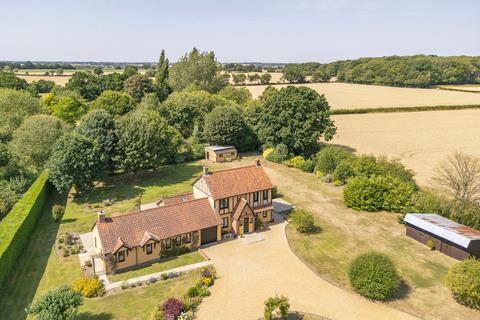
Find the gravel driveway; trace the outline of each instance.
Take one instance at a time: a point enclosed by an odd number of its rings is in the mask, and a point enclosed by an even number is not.
[[[263,314],[264,300],[270,296],[283,294],[289,297],[292,311],[300,311],[320,315],[334,320],[339,319],[351,320],[356,319],[387,319],[391,320],[402,319],[419,319],[413,316],[392,308],[386,304],[371,302],[353,293],[348,292],[335,286],[319,277],[298,259],[290,249],[288,245],[285,233],[286,223],[279,216],[275,216],[277,223],[270,226],[270,230],[259,234],[263,241],[247,241],[243,239],[238,239],[205,248],[204,252],[213,260],[217,270],[218,278],[211,292],[211,296],[207,297],[201,305],[198,314],[198,320],[226,319],[255,320],[261,318]]]

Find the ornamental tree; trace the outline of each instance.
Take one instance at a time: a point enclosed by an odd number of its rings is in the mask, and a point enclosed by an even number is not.
[[[108,90],[101,93],[102,94],[93,101],[92,106],[93,109],[103,109],[107,111],[113,115],[123,115],[134,109],[136,107],[136,103],[134,99],[126,93],[117,91]]]
[[[44,294],[36,301],[26,308],[26,312],[30,315],[34,316],[36,320],[68,320],[75,319],[78,313],[77,309],[82,303],[82,299],[81,295],[68,286],[61,286]]]

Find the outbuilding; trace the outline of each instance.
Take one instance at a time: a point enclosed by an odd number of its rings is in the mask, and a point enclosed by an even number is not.
[[[222,162],[235,160],[238,158],[238,154],[236,148],[233,146],[207,146],[205,149],[205,158],[206,160],[210,160],[214,162]]]
[[[458,223],[436,214],[428,214],[408,213],[403,221],[406,223],[406,235],[424,244],[431,240],[435,249],[455,259],[462,260],[472,256],[480,258],[480,231],[471,228]]]

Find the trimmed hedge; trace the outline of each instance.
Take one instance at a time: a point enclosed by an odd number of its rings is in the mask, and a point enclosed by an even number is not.
[[[347,109],[335,109],[330,111],[332,115],[358,114],[375,113],[384,113],[407,112],[435,111],[455,110],[474,109],[480,109],[480,105],[474,105],[447,105],[431,106],[397,107],[383,107],[369,108]]]
[[[446,284],[452,293],[454,298],[460,303],[469,307],[480,310],[480,262],[472,257],[461,262],[454,264],[449,270],[446,280]]]
[[[44,171],[31,186],[22,197],[14,206],[7,216],[0,223],[0,287],[2,286],[26,246],[38,218],[43,208],[50,191],[50,186],[47,181],[48,175],[47,171]]]

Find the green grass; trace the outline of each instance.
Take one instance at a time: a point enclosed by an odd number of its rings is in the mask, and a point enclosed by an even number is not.
[[[188,163],[162,167],[154,172],[147,172],[139,174],[136,178],[131,175],[121,175],[112,177],[106,181],[106,183],[83,195],[78,195],[73,198],[69,198],[64,218],[68,223],[63,224],[61,228],[62,232],[75,232],[82,233],[90,231],[97,217],[97,212],[102,210],[108,215],[115,214],[113,215],[121,214],[138,210],[136,207],[136,202],[139,196],[141,196],[141,203],[145,204],[157,201],[164,197],[192,191],[191,181],[200,174],[202,167],[196,163]],[[101,203],[105,200],[114,198],[114,203],[110,206],[106,206]]]
[[[110,282],[124,281],[133,278],[163,271],[187,265],[196,263],[201,262],[206,260],[199,252],[195,251],[177,256],[172,258],[143,267],[136,269],[108,276]]]
[[[196,163],[189,163],[163,167],[154,172],[146,172],[138,175],[135,179],[128,175],[123,175],[112,177],[104,184],[91,191],[76,197],[61,195],[54,193],[50,196],[33,232],[29,243],[23,255],[18,261],[16,268],[0,291],[0,320],[17,320],[27,318],[24,310],[30,302],[47,291],[60,285],[69,283],[81,276],[79,261],[77,256],[64,258],[54,250],[55,240],[60,233],[67,232],[76,232],[81,233],[90,231],[96,218],[96,212],[102,209],[111,214],[122,214],[135,209],[135,203],[138,196],[142,195],[142,203],[154,202],[162,197],[191,191],[191,182],[201,171],[201,166]],[[185,283],[183,287],[174,285],[168,290],[160,285],[131,290],[103,298],[86,301],[81,310],[95,312],[103,311],[112,314],[115,319],[146,319],[156,303],[160,303],[165,291],[169,294],[176,291],[180,288],[184,289]],[[53,204],[66,204],[66,211],[61,223],[55,223],[51,217],[51,208]],[[112,206],[106,207],[101,206],[102,201],[113,197],[118,198]],[[110,319],[111,315],[101,315],[95,316],[91,315],[85,318],[92,319]],[[127,301],[137,301],[135,305]]]
[[[81,315],[80,319],[85,320],[98,319],[96,320],[111,319],[148,319],[157,304],[162,304],[167,298],[174,297],[181,299],[189,287],[195,285],[199,278],[199,272],[193,271],[174,279],[161,281],[154,284],[130,289],[126,289],[104,297],[91,299],[84,299],[83,305],[80,309]]]

